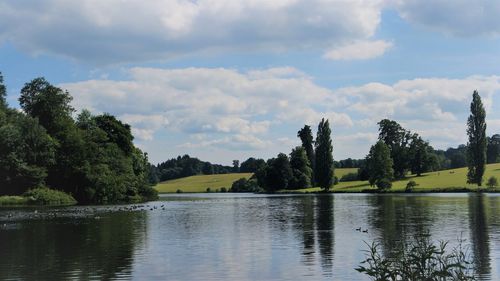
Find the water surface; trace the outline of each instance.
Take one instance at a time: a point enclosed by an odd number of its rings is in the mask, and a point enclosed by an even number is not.
[[[139,205],[87,207],[0,209],[0,280],[234,280],[370,280],[353,270],[364,258],[365,242],[381,241],[384,251],[390,251],[404,238],[430,233],[434,240],[450,240],[453,247],[459,237],[465,238],[481,280],[500,280],[500,222],[500,196],[489,194],[445,194],[413,195],[401,194],[269,195],[235,194],[176,194],[162,197],[160,201]],[[356,231],[357,227],[369,232]]]

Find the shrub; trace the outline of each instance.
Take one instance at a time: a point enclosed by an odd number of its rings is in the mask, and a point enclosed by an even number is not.
[[[50,205],[55,206],[53,205],[62,206],[73,205],[78,202],[70,195],[64,192],[52,189],[47,188],[43,188],[38,188],[32,189],[23,194],[23,196],[28,198],[28,204],[39,205]]]
[[[183,193],[183,191],[179,189],[178,190],[177,188],[176,193]]]
[[[221,187],[220,190],[220,192],[224,192],[223,193],[227,192],[227,188],[225,187]]]
[[[256,181],[252,179],[248,180],[245,178],[241,178],[233,182],[233,183],[230,189],[230,192],[260,192],[261,190],[258,185]]]
[[[369,249],[365,251],[367,257],[356,270],[371,277],[372,280],[383,280],[392,281],[399,280],[416,281],[424,280],[433,281],[476,280],[474,276],[474,268],[467,250],[462,247],[462,240],[449,254],[447,251],[448,242],[440,242],[436,245],[430,241],[430,235],[426,234],[410,242],[406,242],[388,256],[382,256],[379,243],[374,243],[368,245]]]
[[[359,176],[357,172],[351,172],[353,173],[349,173],[342,176],[339,181],[342,182],[356,181],[359,180]]]
[[[418,186],[418,185],[415,181],[411,180],[407,183],[405,190],[406,192],[410,192],[412,191],[414,187]]]
[[[491,188],[493,188],[497,186],[498,186],[498,181],[496,177],[492,176],[488,179],[487,184],[487,186]]]
[[[386,190],[391,188],[392,186],[392,182],[390,180],[383,178],[385,179],[381,179],[376,182],[376,186],[377,186],[379,190]]]
[[[26,205],[28,202],[28,198],[21,196],[0,196],[0,206],[5,206],[22,205]]]
[[[333,179],[333,185],[337,185],[339,182],[339,178],[336,176],[334,176]]]
[[[211,188],[209,187],[207,187],[206,190],[207,193],[210,193],[211,192]]]

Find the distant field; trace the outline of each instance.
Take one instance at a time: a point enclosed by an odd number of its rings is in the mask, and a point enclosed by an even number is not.
[[[418,185],[413,191],[432,191],[441,190],[445,191],[450,190],[456,190],[466,188],[472,190],[476,190],[477,186],[466,183],[467,168],[459,168],[457,169],[447,170],[436,172],[426,173],[419,177],[411,176],[403,180],[393,182],[393,186],[390,190],[397,191],[405,190],[406,185],[410,180],[414,180]],[[333,191],[342,192],[359,192],[365,189],[372,188],[367,181],[354,181],[352,182],[342,182],[334,186]],[[487,167],[484,178],[483,187],[486,187],[486,183],[489,177],[494,176],[500,180],[500,163],[486,165]],[[311,188],[307,189],[302,189],[297,191],[310,192],[319,191],[321,188]]]
[[[243,177],[245,178],[249,178],[253,175],[250,173],[234,173],[230,174],[210,175],[198,175],[162,182],[154,187],[161,193],[175,193],[178,189],[184,192],[194,192],[192,193],[206,192],[207,187],[210,187],[213,192],[217,189],[224,187],[228,189],[230,188],[233,182]],[[356,172],[357,168],[340,168],[335,170],[335,175],[339,178],[348,173]]]
[[[214,193],[216,189],[223,187],[229,189],[233,182],[241,178],[250,178],[252,174],[250,173],[233,173],[231,174],[205,175],[199,175],[193,176],[162,182],[154,187],[161,193],[175,193],[178,189],[184,192],[192,192],[194,193],[205,192],[209,186]]]

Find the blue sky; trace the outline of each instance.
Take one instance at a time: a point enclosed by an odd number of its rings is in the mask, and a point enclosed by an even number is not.
[[[23,84],[38,76],[44,76],[52,83],[70,91],[74,98],[73,105],[78,111],[85,107],[95,113],[110,112],[132,125],[136,144],[149,154],[151,161],[155,163],[186,153],[212,162],[230,164],[232,159],[244,160],[251,156],[267,158],[286,151],[299,144],[296,133],[305,123],[315,128],[322,116],[331,120],[335,159],[363,158],[377,137],[377,122],[383,118],[394,119],[407,128],[420,134],[436,148],[445,148],[466,142],[465,122],[473,89],[479,91],[487,110],[488,134],[500,133],[500,117],[498,101],[500,88],[500,1],[476,1],[348,0],[204,0],[100,1],[96,0],[72,1],[0,1],[0,69],[5,77],[9,105],[17,107],[19,91]]]

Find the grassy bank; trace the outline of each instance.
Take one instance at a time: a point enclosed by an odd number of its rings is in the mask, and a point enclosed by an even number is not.
[[[233,182],[241,178],[250,178],[252,174],[250,173],[234,173],[230,174],[206,175],[199,175],[193,176],[162,182],[155,186],[156,190],[161,193],[174,193],[178,190],[181,190],[183,192],[195,193],[206,192],[207,188],[210,188],[214,193],[218,188],[219,190],[223,187],[229,189]]]
[[[0,206],[29,206],[33,205],[44,206],[64,206],[75,205],[77,202],[72,196],[61,191],[54,190],[46,188],[36,188],[25,193],[21,196],[0,196]]]
[[[419,177],[412,175],[402,180],[393,182],[393,187],[388,191],[397,192],[404,192],[407,184],[411,179],[419,185],[413,189],[413,192],[451,192],[455,191],[460,192],[480,190],[477,185],[467,184],[467,168],[460,168],[455,169],[426,173]],[[361,192],[365,191],[376,190],[376,188],[369,185],[368,181],[354,181],[350,182],[341,182],[332,189],[333,192]],[[486,183],[489,177],[494,176],[500,179],[500,163],[487,165],[485,174],[483,178],[484,180],[483,185],[480,189],[487,189]],[[297,190],[295,192],[317,192],[321,190],[320,188],[310,188]],[[497,187],[491,191],[500,191],[500,187]]]

